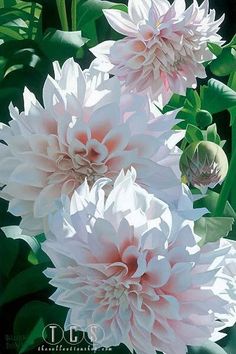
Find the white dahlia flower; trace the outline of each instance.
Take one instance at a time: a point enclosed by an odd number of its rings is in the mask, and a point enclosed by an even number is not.
[[[202,78],[206,77],[203,63],[210,60],[214,57],[208,48],[207,43],[212,42],[219,44],[223,43],[217,33],[224,18],[223,16],[215,22],[215,10],[209,10],[208,0],[204,1],[200,7],[195,0],[192,5],[186,9],[185,0],[175,0],[172,5],[166,0],[128,0],[128,14],[117,9],[103,10],[110,25],[119,33],[123,34],[126,38],[116,41],[105,41],[92,49],[93,54],[101,59],[101,66],[103,70],[109,71],[121,80],[128,91],[148,93],[152,99],[158,101],[159,105],[165,105],[174,93],[184,95],[188,87],[196,88],[196,77]]]
[[[42,231],[42,222],[49,212],[55,208],[55,201],[62,193],[70,196],[77,187],[83,183],[86,177],[90,185],[103,176],[114,178],[121,170],[133,166],[137,169],[138,182],[147,188],[151,185],[160,191],[178,184],[179,174],[178,168],[179,158],[179,151],[175,144],[184,136],[181,131],[175,132],[170,129],[176,124],[175,118],[177,110],[162,116],[153,104],[151,104],[146,96],[122,94],[119,81],[94,69],[94,64],[87,70],[83,72],[78,64],[69,58],[61,68],[55,63],[55,80],[48,75],[43,90],[43,106],[38,102],[33,94],[26,88],[24,94],[24,111],[19,113],[18,109],[11,104],[9,108],[12,119],[8,125],[0,124],[0,157],[1,161],[0,176],[0,184],[4,187],[0,195],[9,201],[9,211],[13,214],[22,217],[21,228],[28,234],[34,235]]]
[[[167,354],[186,354],[188,345],[201,345],[221,326],[216,319],[215,312],[225,314],[227,303],[214,293],[209,283],[218,277],[219,268],[212,269],[213,262],[217,260],[219,250],[211,258],[210,263],[206,262],[197,243],[199,239],[193,232],[193,221],[184,220],[171,212],[166,204],[149,193],[135,183],[135,171],[131,170],[118,176],[111,191],[106,198],[103,188],[108,181],[104,179],[98,180],[90,190],[86,181],[75,191],[71,199],[65,198],[60,209],[49,217],[50,231],[42,247],[54,263],[54,268],[48,268],[44,273],[51,279],[50,283],[57,289],[51,298],[55,303],[69,308],[65,326],[67,330],[72,324],[84,331],[94,324],[103,330],[103,338],[96,346],[106,347],[115,346],[123,343],[131,350],[135,350],[137,354],[155,354],[157,349]],[[220,250],[220,256],[228,251],[228,247]]]

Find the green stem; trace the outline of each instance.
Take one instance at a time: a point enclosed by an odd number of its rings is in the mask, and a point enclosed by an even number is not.
[[[214,216],[219,217],[223,215],[228,198],[233,185],[234,185],[236,178],[236,150],[234,150],[231,160],[228,172],[222,188],[221,191],[214,214]]]
[[[57,7],[60,20],[62,28],[63,31],[67,31],[69,30],[67,16],[65,0],[56,0]]]
[[[72,0],[71,11],[72,27],[72,31],[76,31],[77,29],[77,0]]]

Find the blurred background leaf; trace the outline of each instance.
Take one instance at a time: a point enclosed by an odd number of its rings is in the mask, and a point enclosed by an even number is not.
[[[77,58],[81,56],[81,48],[87,41],[87,39],[82,37],[80,31],[69,32],[53,29],[48,29],[45,33],[43,39],[39,41],[39,45],[41,49],[47,57],[53,61],[56,60],[65,60],[70,57]]]
[[[0,6],[0,27],[1,39],[2,43],[6,41],[13,40],[34,39],[41,35],[41,23],[40,19],[41,13],[41,5],[34,3],[27,3],[23,1],[18,1],[13,2],[2,2],[2,6]]]

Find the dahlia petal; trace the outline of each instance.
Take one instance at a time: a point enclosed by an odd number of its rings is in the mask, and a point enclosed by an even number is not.
[[[132,23],[127,13],[124,12],[119,10],[110,9],[108,10],[103,10],[104,13],[109,23],[114,30],[124,35],[135,35],[137,32],[136,26]]]
[[[86,91],[86,85],[85,78],[81,69],[74,60],[73,58],[70,58],[63,64],[61,72],[61,77],[59,82],[59,86],[65,91],[73,93],[73,94],[79,101],[81,104],[84,100]]]
[[[130,133],[128,125],[124,124],[124,125],[113,128],[104,138],[102,143],[105,145],[109,153],[112,153],[116,151],[121,151],[125,149],[129,141],[130,137]]]
[[[149,263],[148,262],[147,271],[144,277],[145,281],[154,286],[154,285],[160,287],[164,285],[168,280],[170,276],[170,266],[168,261],[164,258],[156,259],[158,258],[153,257]]]
[[[192,276],[192,281],[193,285],[197,286],[208,283],[218,271],[220,269],[216,269],[202,273],[199,274],[197,273]]]
[[[206,341],[208,339],[209,333],[206,327],[204,326],[196,326],[192,325],[189,323],[185,323],[182,321],[177,321],[179,322],[175,322],[175,330],[188,345],[199,345],[199,338],[201,338],[201,343],[204,343],[204,337]],[[173,326],[173,321],[172,324]]]
[[[24,234],[30,236],[34,236],[38,235],[38,230],[41,230],[43,226],[43,224],[42,219],[36,218],[34,218],[32,213],[29,213],[23,217],[19,225],[22,230],[22,234]],[[32,225],[33,223],[33,227]],[[32,212],[32,209],[31,210]]]
[[[75,139],[80,141],[82,144],[86,145],[87,141],[90,139],[91,135],[89,127],[80,119],[75,117],[74,116],[69,124],[69,126],[67,132],[67,139],[66,139],[69,144],[72,144]]]
[[[192,268],[192,264],[190,263],[177,263],[172,267],[171,272],[171,274],[168,282],[164,287],[168,293],[180,293],[188,289],[189,288],[191,283],[192,283],[191,279],[191,275],[190,272]],[[184,270],[185,277],[183,278],[182,276]]]
[[[165,254],[166,244],[166,238],[162,231],[157,229],[158,228],[154,228],[149,230],[143,235],[141,243],[141,246],[143,250],[149,250],[158,249],[161,255],[164,251]]]
[[[136,314],[135,319],[139,326],[145,330],[151,331],[155,320],[155,316],[153,311],[149,306],[145,305],[143,305],[141,311]]]
[[[90,122],[91,137],[99,141],[102,141],[106,135],[120,120],[120,114],[119,107],[115,104],[110,104],[106,106],[99,109],[92,114]]]
[[[48,214],[52,211],[53,207],[54,200],[60,196],[61,192],[61,185],[59,184],[54,184],[56,185],[51,184],[42,189],[37,197],[35,201],[34,208],[34,216],[37,217],[43,217]]]
[[[3,184],[7,184],[9,181],[9,177],[12,173],[19,163],[19,161],[17,158],[13,157],[7,157],[1,161],[2,168],[0,170],[0,183]]]
[[[111,156],[109,158],[106,162],[106,164],[111,172],[116,172],[116,173],[122,169],[125,169],[129,167],[136,156],[137,155],[136,152],[132,151],[124,151],[119,153],[119,152],[114,154]]]
[[[124,217],[120,222],[118,229],[118,237],[120,241],[119,242],[119,250],[122,255],[125,249],[126,249],[128,245],[132,244],[133,238],[133,231],[128,222]]]
[[[38,134],[34,134],[34,139],[30,139],[29,143],[28,141],[28,146],[37,154],[41,154],[47,156],[48,147],[49,141],[48,142],[48,137],[43,135]],[[19,149],[18,147],[18,151],[22,151],[22,147]],[[29,147],[27,150],[24,151],[30,150]],[[15,141],[14,144],[15,146]]]
[[[87,153],[85,156],[88,160],[92,162],[97,163],[104,161],[107,157],[108,153],[107,147],[102,143],[101,143],[95,139],[90,139],[86,146],[87,148]]]
[[[4,144],[0,143],[0,157],[1,161],[6,158],[12,157],[12,155],[10,151],[9,150],[8,146]]]
[[[42,187],[45,185],[48,175],[47,173],[38,169],[30,167],[30,165],[26,164],[21,164],[16,167],[11,175],[9,180],[12,182],[16,182],[20,184],[27,185],[35,187]],[[30,173],[26,174],[25,175],[25,171],[30,171]]]
[[[0,140],[7,141],[7,138],[10,136],[12,136],[12,134],[11,130],[9,126],[3,123],[0,123]]]
[[[56,81],[54,80],[49,76],[48,76],[45,82],[43,89],[43,100],[45,108],[54,115],[55,115],[55,117],[59,115],[60,116],[65,114],[66,107],[65,103],[65,99],[63,96],[62,91]]]
[[[124,263],[129,263],[130,261],[131,260],[135,260],[136,262],[139,256],[139,253],[136,246],[130,245],[123,251],[122,256],[122,261],[126,262]]]
[[[33,207],[32,201],[23,201],[16,199],[11,199],[9,203],[8,211],[14,215],[19,216],[26,215],[32,212],[32,205]]]
[[[70,195],[74,190],[76,185],[76,181],[74,179],[70,179],[72,180],[65,181],[62,186],[61,190],[61,194],[64,195]]]
[[[144,18],[147,19],[148,19],[148,14],[150,6],[150,1],[146,0],[130,0],[128,4],[128,12],[130,17],[134,23],[137,23]]]
[[[159,13],[159,17],[160,16],[167,12],[170,6],[170,3],[166,0],[162,1],[164,0],[153,0],[153,5],[154,3]]]
[[[117,261],[118,257],[118,250],[116,244],[116,237],[117,239],[116,233],[114,229],[111,224],[102,219],[98,219],[95,223],[94,227],[99,238],[98,240],[92,238],[91,236],[88,240],[91,250],[93,254],[97,259],[106,263],[112,262],[113,263]],[[104,251],[104,246],[109,248],[109,250],[108,254],[104,254],[103,249]]]
[[[168,295],[161,295],[156,305],[155,312],[160,316],[162,316],[168,319],[176,320],[180,320],[181,318],[179,311],[180,311],[179,304],[179,303],[175,297]]]
[[[31,164],[35,167],[38,168],[43,171],[48,172],[53,172],[57,169],[56,164],[53,160],[48,158],[41,154],[36,154],[32,152],[22,152],[24,153],[19,152],[19,156],[25,161],[30,164]]]
[[[25,86],[23,94],[24,104],[24,112],[26,116],[29,115],[30,112],[33,104],[34,106],[37,102],[37,100],[34,94],[26,87]]]
[[[137,258],[137,270],[135,272],[132,276],[133,278],[137,278],[140,277],[146,272],[147,268],[147,264],[146,255],[144,254],[136,254]]]
[[[115,44],[115,41],[105,41],[101,43],[100,43],[94,47],[89,50],[96,56],[106,57],[105,58],[110,54],[110,52],[111,47]],[[101,69],[101,65],[103,64],[103,61],[99,60],[99,62],[98,60],[92,64],[95,65],[96,69]],[[105,65],[109,65],[107,62]]]
[[[16,183],[8,182],[6,186],[3,191],[8,194],[12,196],[14,196],[14,198],[23,200],[24,201],[34,201],[40,191],[40,188],[35,187],[31,186],[27,186],[20,184]]]
[[[147,266],[147,271],[144,276],[144,281],[147,282],[153,286],[157,286],[160,287],[164,285],[168,280],[170,276],[170,273],[171,269],[168,261],[164,258],[157,258],[153,257]]]
[[[128,150],[136,149],[136,150],[140,156],[147,158],[153,156],[157,149],[159,143],[155,137],[149,136],[147,140],[147,136],[143,134],[138,134],[131,137],[128,144]]]

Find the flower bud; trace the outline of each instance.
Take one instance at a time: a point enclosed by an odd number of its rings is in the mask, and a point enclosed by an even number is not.
[[[182,178],[192,185],[201,189],[201,190],[205,190],[209,187],[214,188],[217,184],[222,182],[226,176],[228,171],[228,162],[226,154],[220,146],[212,142],[206,141],[201,141],[192,143],[186,148],[181,157],[180,162],[180,169],[182,173]]]
[[[212,116],[208,111],[204,110],[201,110],[197,112],[196,117],[196,122],[199,127],[204,128],[212,124],[213,119]]]

